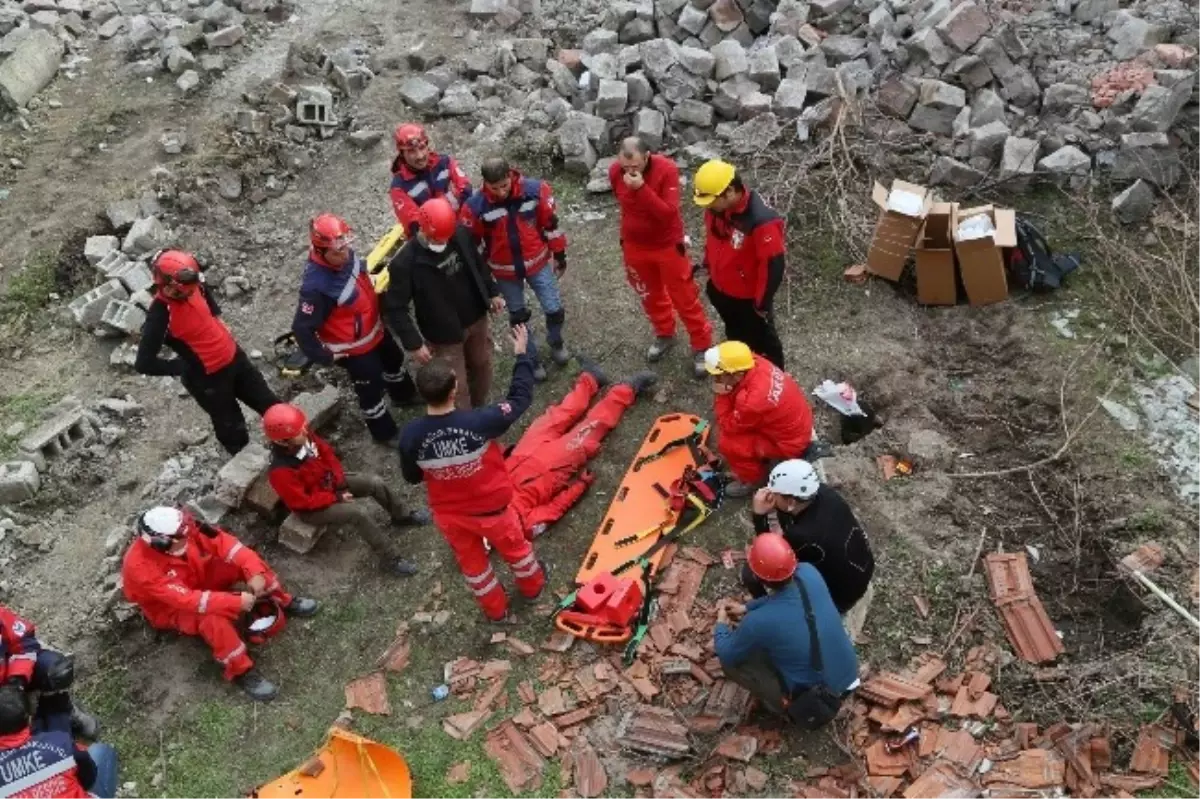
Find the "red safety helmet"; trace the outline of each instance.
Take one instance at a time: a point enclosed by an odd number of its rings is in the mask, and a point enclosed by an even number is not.
[[[286,615],[280,602],[270,597],[263,597],[255,602],[245,621],[246,628],[245,635],[247,642],[253,645],[261,645],[271,638],[279,634],[286,625]]]
[[[440,197],[430,199],[420,206],[418,214],[419,229],[426,239],[439,244],[449,241],[454,234],[457,227],[457,215],[448,200]]]
[[[326,213],[315,217],[310,224],[310,242],[316,250],[321,251],[332,249],[342,249],[349,246],[353,242],[352,229],[345,220],[333,214]]]
[[[152,256],[150,264],[154,281],[157,286],[174,285],[188,287],[198,284],[201,272],[200,265],[194,256],[189,253],[178,250],[160,250]]]
[[[269,441],[277,443],[295,438],[304,432],[308,421],[303,411],[295,405],[284,403],[278,403],[269,407],[262,418],[263,430]]]
[[[422,125],[414,123],[401,123],[395,128],[394,138],[397,149],[401,151],[423,148],[429,146],[429,139]]]
[[[768,582],[782,582],[791,578],[797,567],[797,557],[790,544],[782,535],[775,533],[764,533],[757,536],[747,551],[747,561],[751,572],[761,580]]]

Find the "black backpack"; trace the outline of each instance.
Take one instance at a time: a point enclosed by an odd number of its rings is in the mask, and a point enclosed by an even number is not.
[[[1076,253],[1055,255],[1043,234],[1037,229],[1027,217],[1018,215],[1016,219],[1017,246],[1009,252],[1007,267],[1012,283],[1021,288],[1035,292],[1047,292],[1061,287],[1065,278],[1079,267],[1082,258]]]

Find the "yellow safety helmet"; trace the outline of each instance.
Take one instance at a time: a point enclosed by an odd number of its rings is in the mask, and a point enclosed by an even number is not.
[[[754,359],[751,350],[745,343],[738,341],[726,341],[717,346],[707,349],[704,358],[706,371],[711,375],[733,374],[748,371],[754,367]]]
[[[694,181],[694,194],[693,198],[696,205],[703,207],[707,207],[722,193],[727,189],[735,177],[736,171],[733,165],[718,159],[713,159],[706,162],[697,170]]]

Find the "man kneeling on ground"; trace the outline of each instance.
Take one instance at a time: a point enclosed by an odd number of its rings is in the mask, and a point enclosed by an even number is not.
[[[277,606],[277,612],[299,618],[314,616],[319,606],[316,600],[292,596],[283,589],[277,577],[260,556],[227,531],[195,519],[177,508],[159,506],[149,509],[138,518],[138,536],[127,550],[122,569],[123,589],[127,599],[138,606],[152,627],[200,637],[209,645],[216,660],[223,666],[225,679],[237,683],[253,700],[266,701],[276,697],[277,687],[255,669],[238,624],[260,601],[267,600]],[[245,583],[246,591],[232,591],[237,583]]]
[[[0,797],[63,797],[80,798],[92,796],[108,799],[116,795],[118,778],[116,753],[109,744],[95,743],[85,749],[77,747],[71,735],[71,704],[65,692],[43,694],[38,701],[38,717],[54,720],[34,733],[25,696],[19,687],[7,684],[0,688]]]
[[[839,613],[844,615],[866,594],[875,566],[873,554],[866,534],[843,497],[835,489],[821,484],[813,465],[801,459],[792,459],[779,464],[771,471],[767,485],[756,492],[752,500],[753,525],[757,535],[770,532],[769,512],[776,512],[782,534],[800,562],[813,564],[821,574]],[[767,591],[746,563],[742,572],[742,584],[753,597],[764,597]]]
[[[557,404],[550,407],[532,423],[520,440],[507,455],[506,461],[513,485],[513,503],[527,537],[531,540],[561,518],[578,500],[594,480],[594,475],[585,466],[599,450],[605,437],[620,421],[624,413],[646,389],[654,385],[658,377],[652,372],[642,372],[611,387],[597,403],[589,408],[592,401],[610,381],[597,365],[585,358],[576,356],[583,370],[571,391]]]
[[[394,540],[383,531],[372,517],[368,498],[372,499],[389,514],[395,527],[410,527],[430,523],[430,516],[424,511],[407,511],[397,493],[378,474],[346,473],[333,448],[309,429],[307,419],[301,408],[288,404],[279,404],[269,409],[263,418],[264,433],[271,443],[272,459],[268,474],[269,482],[285,506],[305,523],[316,526],[331,525],[355,529],[375,552],[383,570],[395,576],[411,576],[417,572],[417,567],[400,556]]]
[[[728,619],[738,611],[727,600],[720,604],[714,634],[714,651],[727,678],[749,690],[766,710],[806,725],[814,698],[825,713],[818,713],[820,724],[831,719],[840,703],[857,684],[858,661],[855,651],[818,569],[810,564],[798,564],[793,549],[783,537],[772,532],[758,536],[747,552],[747,564],[766,589],[766,595],[746,603],[743,619],[734,630]]]

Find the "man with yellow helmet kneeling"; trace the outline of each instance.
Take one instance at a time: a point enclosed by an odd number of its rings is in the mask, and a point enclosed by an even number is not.
[[[726,495],[733,497],[746,497],[764,481],[771,463],[803,456],[812,441],[812,413],[803,391],[791,376],[762,356],[754,354],[744,342],[727,341],[705,352],[705,366],[712,379],[712,387],[715,395],[714,412],[718,434],[717,449],[735,480],[726,487]]]
[[[696,173],[694,181],[694,202],[705,210],[705,231],[704,266],[709,272],[706,294],[723,321],[726,338],[744,342],[750,349],[782,369],[784,365],[783,348],[774,326],[773,299],[783,279],[786,263],[783,218],[745,185],[733,165],[714,158],[702,165]]]

